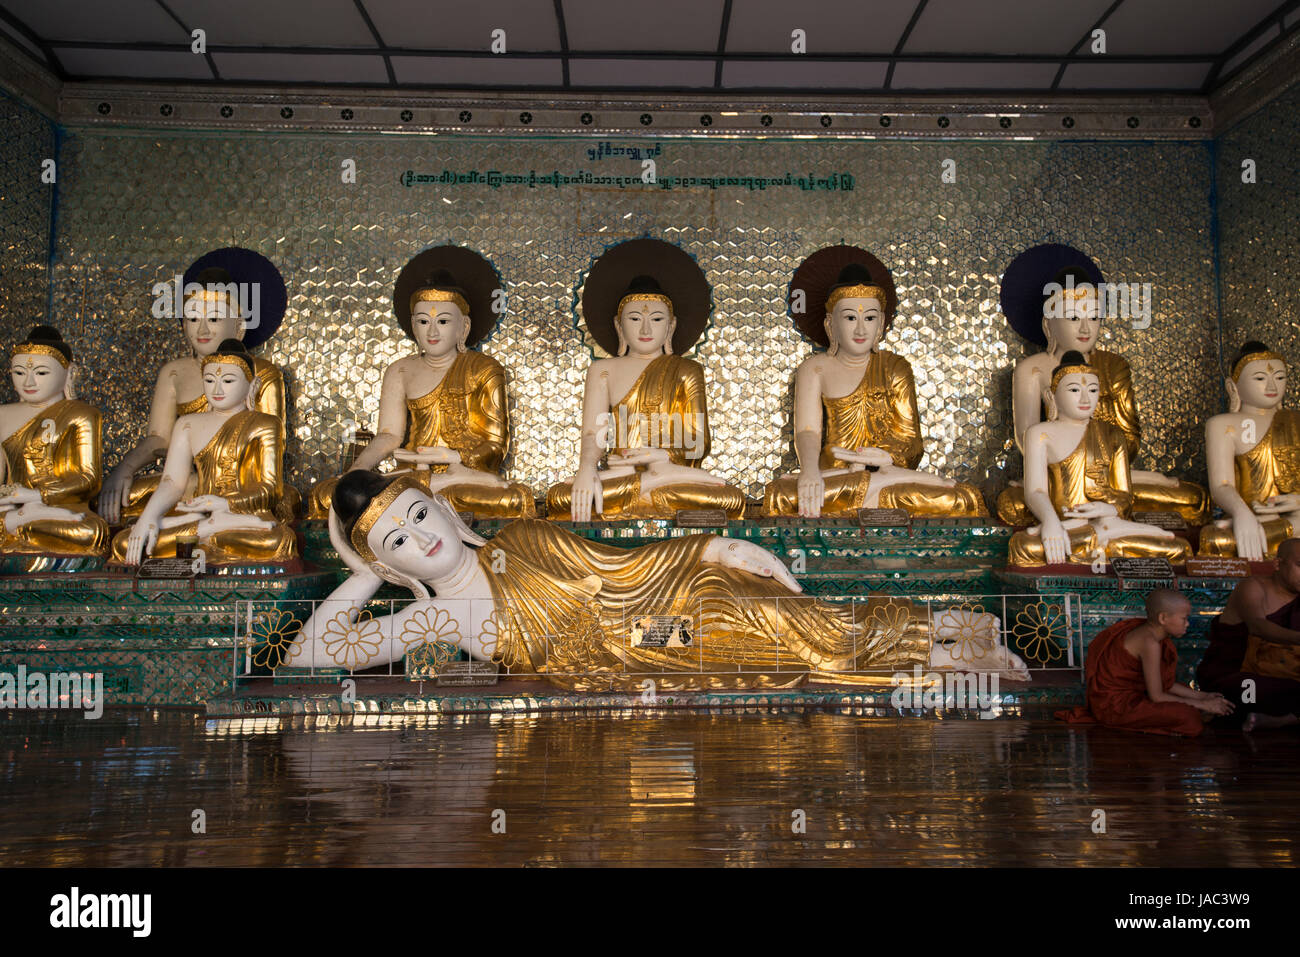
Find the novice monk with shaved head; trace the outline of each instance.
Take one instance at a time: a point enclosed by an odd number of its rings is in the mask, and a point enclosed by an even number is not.
[[[1104,630],[1089,644],[1085,665],[1087,705],[1056,713],[1056,717],[1071,723],[1098,723],[1115,728],[1161,734],[1197,736],[1211,716],[1230,714],[1234,707],[1222,694],[1202,692],[1176,682],[1177,655],[1172,639],[1186,633],[1191,606],[1186,597],[1174,589],[1156,589],[1146,599],[1147,619],[1127,619]]]
[[[1209,646],[1197,670],[1198,683],[1207,690],[1220,692],[1237,705],[1237,714],[1243,716],[1242,730],[1251,731],[1300,724],[1300,539],[1292,538],[1280,542],[1273,575],[1241,579],[1222,612],[1211,625]]]

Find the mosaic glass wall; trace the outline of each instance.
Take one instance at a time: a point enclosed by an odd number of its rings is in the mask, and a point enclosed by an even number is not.
[[[42,160],[54,158],[55,142],[54,126],[45,118],[0,91],[0,209],[0,320],[7,343],[16,329],[23,336],[33,324],[46,321],[49,295],[48,264],[51,214],[55,185],[42,183]]]
[[[1229,364],[1243,342],[1258,338],[1294,362],[1300,359],[1300,187],[1300,85],[1296,85],[1221,136],[1217,143],[1217,192],[1220,228],[1220,258],[1225,364]],[[1256,183],[1243,183],[1243,161],[1254,160]]]
[[[576,467],[580,396],[592,346],[576,323],[574,292],[594,257],[610,244],[647,233],[679,244],[697,259],[712,284],[716,311],[694,355],[707,366],[714,452],[705,465],[758,496],[765,481],[790,465],[790,379],[811,348],[785,315],[785,289],[798,262],[822,246],[845,242],[869,248],[894,270],[901,306],[885,347],[908,357],[915,369],[928,451],[922,467],[978,483],[1010,462],[1010,371],[1026,349],[997,309],[999,276],[1016,253],[1033,244],[1062,241],[1090,251],[1110,280],[1154,284],[1150,327],[1112,321],[1101,343],[1131,360],[1146,438],[1138,465],[1197,477],[1204,469],[1199,434],[1186,426],[1217,410],[1217,321],[1211,224],[1211,149],[1206,143],[699,141],[641,139],[635,145],[657,148],[657,185],[641,183],[642,163],[598,149],[605,140],[375,136],[144,134],[97,129],[72,131],[65,146],[53,291],[53,319],[87,359],[91,379],[82,394],[104,410],[108,466],[141,436],[157,367],[186,349],[179,328],[150,314],[151,289],[212,248],[240,244],[277,263],[290,289],[289,315],[263,354],[286,367],[293,404],[288,471],[300,488],[336,471],[346,420],[374,426],[382,370],[411,348],[390,316],[392,282],[408,259],[427,246],[452,242],[477,249],[495,264],[509,287],[509,312],[484,346],[512,375],[514,444],[507,475],[542,492]],[[762,184],[682,183],[681,177],[768,177]],[[590,173],[594,182],[541,182],[556,173]],[[342,183],[341,163],[356,160],[357,183]],[[956,160],[956,183],[940,182],[945,159]],[[491,171],[523,180],[499,182]]]

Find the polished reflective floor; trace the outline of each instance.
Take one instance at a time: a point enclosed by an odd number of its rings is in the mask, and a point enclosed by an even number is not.
[[[1298,734],[1219,732],[1188,740],[1070,727],[1052,721],[891,719],[821,711],[372,718],[370,726],[337,727],[338,718],[218,722],[179,712],[111,711],[96,722],[65,714],[0,713],[0,865],[674,865],[768,864],[935,865],[1294,865],[1300,857]]]

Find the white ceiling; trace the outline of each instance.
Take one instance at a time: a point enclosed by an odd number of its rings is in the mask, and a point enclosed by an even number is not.
[[[0,0],[0,32],[65,80],[141,80],[186,83],[314,84],[421,88],[694,90],[884,92],[1141,91],[1208,92],[1286,33],[1300,26],[1300,0],[798,0],[417,0],[82,0]],[[507,54],[491,55],[488,47],[493,29],[506,30]],[[191,30],[206,31],[207,55],[190,53]],[[1099,26],[1106,33],[1106,54],[1092,53],[1090,35]],[[791,54],[791,32],[806,31],[807,54]]]

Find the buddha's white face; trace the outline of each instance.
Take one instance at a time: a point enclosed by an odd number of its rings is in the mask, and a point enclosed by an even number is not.
[[[32,404],[44,403],[62,395],[69,370],[53,357],[38,353],[19,353],[13,356],[11,367],[11,376],[15,390],[21,402]]]
[[[367,542],[377,561],[406,577],[427,582],[444,577],[458,568],[466,548],[456,528],[428,494],[416,489],[407,489],[397,496],[377,520],[367,534]]]
[[[1277,359],[1264,358],[1251,361],[1246,364],[1236,382],[1237,389],[1243,406],[1262,409],[1272,409],[1281,405],[1286,392],[1286,365]]]
[[[419,348],[431,358],[441,358],[457,351],[458,345],[468,333],[470,323],[468,318],[455,303],[439,301],[420,301],[412,311],[412,331]]]
[[[883,305],[878,298],[844,298],[837,302],[826,320],[827,336],[832,344],[838,342],[840,354],[850,358],[864,358],[878,345],[884,330],[884,312]]]
[[[214,302],[191,297],[184,304],[183,326],[189,343],[199,358],[213,354],[224,340],[233,338],[242,341],[246,326],[237,309],[223,302]]]
[[[1069,290],[1055,296],[1045,305],[1044,332],[1050,341],[1054,342],[1059,353],[1074,350],[1087,357],[1096,347],[1100,332],[1100,315],[1096,290],[1077,288],[1074,295],[1067,294]]]
[[[1057,386],[1054,395],[1059,419],[1070,421],[1086,421],[1091,418],[1097,407],[1100,396],[1100,386],[1098,378],[1094,373],[1067,373]]]
[[[675,322],[667,304],[657,300],[635,300],[626,304],[620,312],[617,320],[623,341],[628,347],[628,354],[640,357],[651,357],[664,354],[665,344],[669,342],[673,333]]]
[[[252,384],[242,366],[232,363],[219,362],[206,364],[203,368],[203,379],[204,391],[210,406],[216,411],[227,411],[245,406]]]

